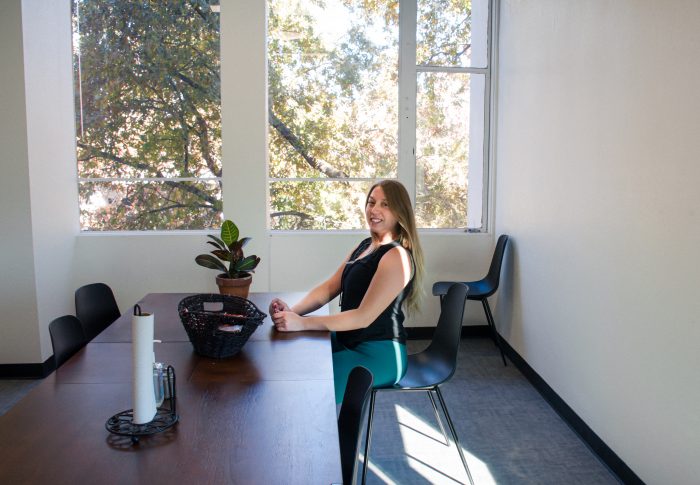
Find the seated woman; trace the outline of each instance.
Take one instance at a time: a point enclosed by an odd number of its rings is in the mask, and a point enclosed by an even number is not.
[[[356,366],[360,365],[369,369],[374,377],[374,387],[384,387],[396,384],[406,372],[406,333],[404,327],[404,306],[408,313],[418,309],[423,271],[423,256],[416,229],[415,219],[409,196],[404,186],[397,181],[385,180],[372,186],[366,199],[365,214],[371,235],[354,249],[331,277],[309,292],[301,301],[290,308],[283,300],[275,299],[270,303],[270,313],[277,331],[330,330],[332,338],[335,394],[337,404],[342,401],[349,373]],[[325,316],[304,316],[326,304],[340,294],[341,313]]]

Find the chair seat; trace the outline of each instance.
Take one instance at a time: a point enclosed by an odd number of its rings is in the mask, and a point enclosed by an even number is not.
[[[480,279],[482,280],[467,282],[462,282],[469,287],[467,299],[478,300],[491,296],[495,291],[492,284],[491,284],[485,279]],[[441,281],[433,284],[432,293],[435,296],[442,296],[446,294],[451,285],[455,283],[454,281]]]
[[[442,383],[447,381],[453,375],[455,368],[454,363],[448,362],[444,359],[437,358],[425,352],[420,353],[407,356],[407,371],[403,378],[394,386],[388,389],[404,389],[431,388]]]

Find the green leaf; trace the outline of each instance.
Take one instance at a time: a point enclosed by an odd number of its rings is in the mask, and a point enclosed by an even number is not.
[[[213,256],[209,254],[203,254],[195,257],[195,262],[201,266],[211,269],[219,270],[227,274],[227,270],[223,263]]]
[[[260,261],[260,258],[254,255],[252,255],[243,259],[236,264],[235,271],[239,272],[244,271],[252,272],[256,268]]]
[[[213,254],[221,260],[226,262],[230,262],[231,252],[229,252],[231,251],[218,249],[210,252]]]
[[[238,241],[239,231],[236,225],[230,220],[226,220],[222,225],[221,230],[221,239],[227,247],[230,247],[232,243]]]
[[[218,250],[222,250],[222,248],[216,243],[212,241],[207,241],[207,244],[209,244],[213,246]]]
[[[246,246],[246,245],[251,239],[250,237],[246,237],[239,240],[240,247],[241,249]]]
[[[228,247],[227,246],[221,239],[216,236],[212,235],[207,235],[207,237],[211,238],[216,243],[209,241],[206,242],[213,245],[217,245],[218,249],[225,249]]]

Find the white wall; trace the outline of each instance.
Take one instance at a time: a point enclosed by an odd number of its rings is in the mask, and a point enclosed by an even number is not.
[[[553,0],[529,1],[503,0],[501,11],[496,229],[515,238],[508,264],[510,282],[502,288],[498,311],[507,340],[592,429],[647,483],[695,484],[700,473],[700,297],[700,261],[696,255],[700,244],[700,142],[698,138],[700,105],[700,3],[693,1],[592,0],[585,2]]]
[[[23,17],[28,154],[31,189],[32,227],[38,314],[42,361],[51,356],[53,352],[48,332],[48,323],[56,317],[74,312],[73,289],[69,284],[74,264],[75,235],[79,229],[76,202],[78,197],[73,103],[70,2],[47,2],[43,0],[22,0]]]
[[[37,299],[34,274],[31,209],[29,189],[29,172],[26,125],[22,32],[21,0],[14,0],[3,3],[3,12],[0,18],[0,90],[0,166],[2,170],[0,177],[0,285],[0,363],[38,363],[41,357],[37,313]]]

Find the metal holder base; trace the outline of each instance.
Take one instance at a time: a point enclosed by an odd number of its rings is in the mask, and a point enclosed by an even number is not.
[[[152,435],[162,432],[170,428],[178,422],[179,418],[176,411],[175,373],[172,366],[168,366],[166,372],[165,386],[167,387],[166,393],[169,397],[164,400],[164,405],[158,408],[155,416],[149,423],[137,424],[133,423],[133,409],[129,409],[116,414],[107,420],[105,424],[106,429],[111,433],[122,436],[130,436],[132,443],[137,444],[141,437]]]

